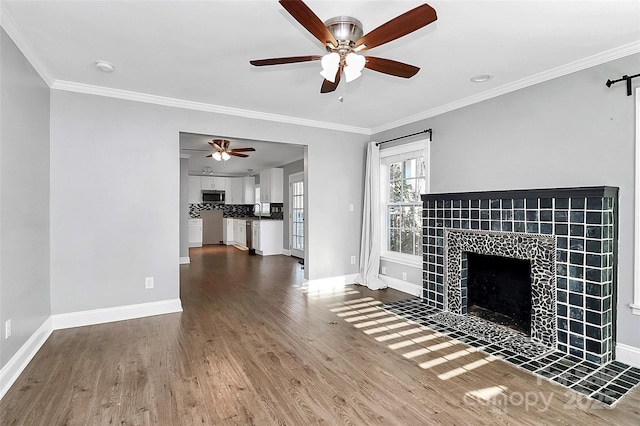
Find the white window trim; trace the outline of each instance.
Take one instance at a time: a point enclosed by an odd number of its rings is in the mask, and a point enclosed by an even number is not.
[[[386,250],[386,236],[387,232],[386,211],[386,201],[388,198],[388,194],[381,194],[380,213],[382,220],[380,221],[381,233],[380,231],[381,240],[380,244],[381,250],[380,259],[408,266],[422,268],[423,264],[423,257],[401,253],[393,252]],[[396,146],[380,150],[380,167],[385,158],[410,152],[415,151],[423,150],[426,164],[425,187],[426,193],[430,193],[430,176],[431,172],[430,161],[430,141],[426,139]],[[380,188],[384,188],[388,189],[387,174],[380,173]]]
[[[640,89],[635,89],[635,96],[636,133],[635,138],[635,177],[634,198],[635,210],[634,233],[634,301],[630,305],[633,314],[640,315]]]

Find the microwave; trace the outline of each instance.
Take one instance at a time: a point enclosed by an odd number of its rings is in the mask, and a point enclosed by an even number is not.
[[[225,200],[225,191],[202,191],[202,200],[203,204],[224,204]]]

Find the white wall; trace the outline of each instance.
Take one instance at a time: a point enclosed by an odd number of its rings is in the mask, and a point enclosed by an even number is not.
[[[179,244],[179,131],[308,145],[308,177],[309,261],[304,272],[312,279],[356,273],[356,265],[350,265],[349,255],[358,255],[360,220],[359,214],[348,214],[348,204],[361,201],[363,149],[367,136],[174,108],[84,94],[53,90],[51,96],[51,262],[52,312],[56,314],[100,308],[165,300],[179,297],[178,270]],[[145,276],[155,276],[155,290],[144,290]]]
[[[433,127],[433,141],[431,145],[431,187],[433,193],[444,192],[606,185],[620,187],[618,280],[619,284],[618,325],[618,342],[640,348],[640,316],[632,315],[629,305],[632,301],[633,265],[633,196],[634,126],[634,99],[626,96],[626,90],[621,83],[608,89],[604,84],[607,80],[634,73],[640,68],[640,54],[628,57],[543,83],[445,114],[375,135],[373,140],[384,140]]]
[[[4,31],[0,29],[0,245],[0,321],[2,332],[0,339],[0,368],[4,367],[8,362],[50,315],[49,258],[49,89],[13,43]],[[12,319],[12,337],[4,339],[4,324],[8,319]]]

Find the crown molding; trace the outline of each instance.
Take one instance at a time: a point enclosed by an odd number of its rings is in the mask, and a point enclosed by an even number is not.
[[[17,25],[5,7],[4,3],[0,2],[0,26],[2,27],[43,80],[50,88],[54,80],[54,78],[49,70],[33,51],[22,34]]]
[[[247,110],[185,100],[111,88],[59,80],[55,80],[50,87],[55,90],[67,91],[121,99],[158,105],[227,115],[291,124],[367,135],[371,134],[371,129],[318,121],[262,112]]]
[[[375,134],[436,116],[461,108],[490,99],[556,78],[560,77],[634,54],[640,53],[640,41],[636,41],[586,58],[563,65],[487,91],[465,98],[392,122],[371,129],[371,134]]]

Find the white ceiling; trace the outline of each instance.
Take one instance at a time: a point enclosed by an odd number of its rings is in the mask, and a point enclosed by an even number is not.
[[[629,54],[640,52],[640,1],[428,1],[437,12],[439,20],[407,36],[366,52],[371,55],[397,60],[421,67],[421,71],[411,79],[392,77],[365,69],[362,76],[349,84],[342,82],[333,94],[320,94],[320,63],[312,62],[256,68],[248,60],[275,57],[324,54],[322,46],[274,0],[248,1],[2,1],[1,23],[52,88],[125,97],[151,95],[161,102],[186,102],[192,107],[371,134]],[[419,1],[310,1],[305,2],[323,21],[338,15],[351,15],[363,22],[365,33],[423,2]],[[117,70],[109,75],[93,67],[96,60],[112,61]],[[496,76],[486,83],[471,83],[471,76],[490,72]]]

